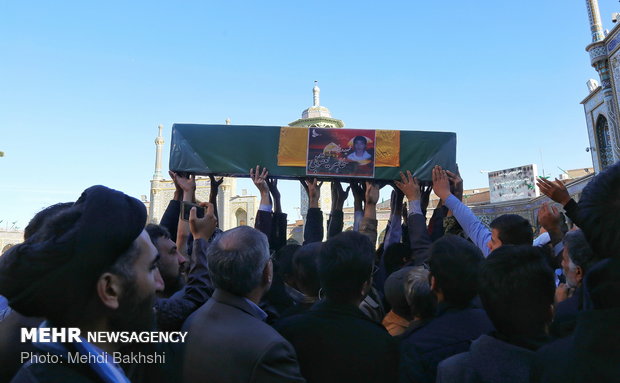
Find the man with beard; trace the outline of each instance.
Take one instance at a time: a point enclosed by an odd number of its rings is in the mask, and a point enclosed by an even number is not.
[[[182,273],[185,268],[186,260],[178,250],[167,229],[163,225],[150,224],[145,227],[151,241],[157,250],[160,256],[158,268],[165,285],[165,289],[159,296],[164,298],[168,298],[183,287],[184,282]]]
[[[157,265],[159,257],[144,228],[146,210],[141,202],[120,192],[101,186],[94,186],[85,190],[75,204],[49,219],[45,226],[23,243],[12,248],[0,259],[0,293],[8,299],[11,307],[23,315],[47,318],[40,328],[78,328],[82,337],[80,342],[71,342],[71,339],[33,342],[40,355],[48,355],[47,362],[35,363],[37,354],[19,370],[13,381],[20,382],[129,382],[123,370],[105,355],[118,351],[122,345],[113,343],[89,343],[85,337],[87,332],[134,331],[149,330],[153,324],[153,307],[156,291],[163,289],[163,283]],[[69,355],[87,356],[89,363],[69,363]],[[54,357],[60,358],[61,363],[53,363]]]

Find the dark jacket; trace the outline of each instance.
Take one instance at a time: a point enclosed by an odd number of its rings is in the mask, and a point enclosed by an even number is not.
[[[26,363],[19,371],[10,383],[103,383],[104,381],[96,375],[96,373],[86,364],[40,363]]]
[[[270,248],[274,251],[277,251],[286,245],[287,241],[287,214],[279,212],[274,212],[271,231],[271,235],[269,237]]]
[[[414,263],[417,266],[424,264],[427,260],[429,256],[429,250],[432,244],[432,241],[427,229],[425,216],[418,214],[409,214],[407,217],[407,230]]]
[[[455,355],[441,362],[438,367],[436,383],[443,383],[456,382],[463,383],[528,383],[530,379],[530,372],[535,356],[535,351],[514,345],[488,335],[482,335],[471,344],[469,351]]]
[[[177,200],[171,200],[168,205],[160,221],[160,225],[165,227],[169,231],[172,241],[176,242],[177,235],[178,225],[181,209],[181,201]]]
[[[540,349],[537,353],[532,382],[561,383],[620,382],[620,309],[582,311],[577,318],[577,324],[573,335],[556,341]]]
[[[556,338],[560,338],[571,335],[576,325],[577,317],[582,308],[582,289],[580,286],[571,297],[559,303],[556,308],[554,318],[550,328],[551,335]]]
[[[327,225],[328,231],[327,237],[328,239],[342,232],[343,228],[344,220],[344,214],[342,210],[332,210],[328,219]]]
[[[270,211],[262,210],[258,210],[256,215],[254,228],[264,233],[269,239],[270,248],[272,247],[271,240],[270,235],[271,237],[273,222],[273,213]]]
[[[581,226],[581,223],[579,217],[579,207],[577,203],[574,199],[571,198],[564,206],[564,208],[566,215],[575,225],[580,226]]]
[[[284,319],[275,326],[281,334],[292,343],[298,354],[302,374],[309,382],[334,383],[354,382],[358,383],[367,382],[388,383],[397,381],[398,351],[396,342],[381,325],[372,321],[356,307],[336,304],[326,301],[320,301],[312,309],[304,314]]]
[[[306,218],[304,229],[304,240],[303,245],[315,242],[322,242],[324,234],[323,221],[323,216],[322,212],[320,208],[308,208]]]
[[[296,355],[292,346],[274,329],[262,321],[256,311],[245,299],[222,290],[216,289],[211,299],[189,317],[183,327],[188,331],[184,354],[183,369],[184,382],[234,383],[267,382],[305,382],[300,374]]]
[[[26,317],[13,310],[7,316],[4,320],[0,322],[0,383],[8,382],[15,375],[22,365],[21,356],[22,351],[32,353],[37,351],[30,341],[22,343],[20,338],[21,332],[21,328],[29,328],[38,327],[43,320],[42,318]]]
[[[262,210],[258,210],[255,221],[255,229],[256,229],[262,232],[267,236],[270,248],[273,251],[277,251],[281,248],[286,245],[287,238],[286,234],[287,224],[287,214]]]
[[[400,382],[431,383],[435,381],[437,366],[441,361],[453,355],[469,350],[471,342],[480,336],[495,330],[483,309],[469,307],[462,310],[444,302],[438,305],[437,316],[422,326],[408,330],[402,337],[401,346]]]

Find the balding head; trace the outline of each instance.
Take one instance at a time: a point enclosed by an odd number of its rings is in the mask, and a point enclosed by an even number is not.
[[[247,226],[241,226],[225,232],[211,244],[207,253],[207,258],[210,275],[215,287],[239,296],[247,296],[250,292],[263,283],[263,272],[269,260],[269,246],[267,238],[264,234],[257,230]]]

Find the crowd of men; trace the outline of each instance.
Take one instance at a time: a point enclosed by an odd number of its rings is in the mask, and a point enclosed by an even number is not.
[[[572,199],[561,181],[539,178],[539,189],[554,202],[539,208],[538,223],[546,234],[535,237],[532,223],[518,215],[501,215],[487,227],[462,203],[463,189],[460,175],[435,166],[431,182],[419,182],[408,170],[392,183],[391,215],[383,242],[376,247],[379,183],[352,181],[345,190],[339,182],[332,182],[332,205],[328,214],[326,242],[324,238],[323,213],[319,205],[321,183],[314,179],[301,180],[310,200],[302,245],[286,239],[286,214],[282,212],[276,179],[270,178],[266,169],[249,170],[261,198],[254,228],[243,226],[222,232],[217,226],[217,194],[220,181],[211,176],[210,202],[198,202],[204,211],[193,207],[186,221],[181,212],[182,201],[196,203],[194,176],[171,173],[177,189],[159,225],[146,224],[146,208],[139,200],[103,186],[89,187],[77,201],[53,205],[35,215],[24,232],[25,241],[0,256],[0,294],[6,303],[0,307],[0,382],[339,382],[620,382],[620,162],[595,176],[583,191],[579,203]],[[20,328],[78,328],[82,332],[187,331],[185,343],[133,343],[22,341]],[[350,192],[354,196],[355,222],[353,230],[343,231],[343,205]],[[162,355],[155,363],[127,358],[118,363],[103,355]],[[441,200],[428,223],[425,215],[432,189]],[[70,355],[82,355],[87,362],[77,362]]]

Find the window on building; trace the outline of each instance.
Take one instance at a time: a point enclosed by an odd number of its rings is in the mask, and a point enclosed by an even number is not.
[[[608,122],[606,118],[602,115],[598,117],[596,125],[596,135],[598,150],[598,155],[601,167],[603,169],[614,163],[613,162],[613,157],[612,150],[611,139]]]
[[[247,225],[247,212],[241,208],[237,209],[237,210],[235,214],[237,222],[237,226],[242,226]]]

